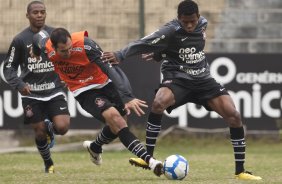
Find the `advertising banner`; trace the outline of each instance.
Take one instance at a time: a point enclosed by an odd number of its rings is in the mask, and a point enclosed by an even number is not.
[[[281,54],[207,54],[210,65],[211,73],[214,78],[226,88],[233,99],[236,107],[241,114],[243,122],[249,130],[278,130],[277,123],[281,118],[282,114],[282,71]],[[140,117],[130,114],[129,121],[130,126],[145,126],[151,103],[154,97],[155,91],[158,87],[161,78],[160,71],[160,63],[140,61],[138,58],[132,58],[122,63],[121,67],[127,75],[131,83],[134,93],[136,97],[147,101],[149,108],[145,110],[147,115]],[[166,114],[163,119],[163,127],[167,128],[173,125],[178,125],[182,127],[187,127],[209,129],[227,127],[227,123],[214,112],[207,112],[204,107],[189,103],[172,111],[172,114]],[[21,100],[17,92],[13,90],[5,83],[2,70],[2,66],[3,62],[1,62],[0,93],[0,129],[15,129],[24,128],[23,121],[23,112],[21,104]],[[71,115],[71,128],[76,129],[93,129],[100,128],[103,124],[92,117],[82,109],[75,100],[70,92],[65,91]],[[0,55],[0,61],[4,60],[4,54]]]

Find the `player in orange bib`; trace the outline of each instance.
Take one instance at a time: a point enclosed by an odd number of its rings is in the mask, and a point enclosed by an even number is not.
[[[35,35],[33,41],[33,47],[32,51],[33,55],[38,56],[43,52],[46,54],[50,61],[52,61],[55,67],[55,71],[66,84],[76,99],[80,104],[82,108],[99,120],[106,124],[97,137],[95,141],[84,141],[83,145],[89,151],[92,162],[97,165],[102,164],[102,145],[109,143],[118,137],[125,147],[134,154],[147,162],[149,166],[158,177],[162,174],[162,162],[155,159],[149,154],[141,143],[130,131],[127,125],[126,119],[126,115],[130,114],[131,109],[139,116],[145,113],[140,107],[147,107],[146,102],[138,99],[133,96],[130,84],[127,78],[120,68],[107,63],[102,62],[101,58],[103,53],[99,45],[89,38],[86,31],[71,34],[64,28],[57,28],[51,33],[50,38],[47,32],[42,31]]]

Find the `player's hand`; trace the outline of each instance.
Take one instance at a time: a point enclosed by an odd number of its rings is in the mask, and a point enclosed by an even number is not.
[[[111,64],[118,64],[120,63],[116,57],[114,53],[115,52],[103,52],[101,58],[104,63],[108,63],[107,62]]]
[[[150,52],[152,53],[146,53],[141,55],[142,59],[144,59],[146,61],[153,61],[154,59],[154,52]]]
[[[26,96],[31,94],[30,89],[31,88],[27,85],[25,85],[24,88],[23,88],[20,90],[19,91],[21,95]]]
[[[147,108],[148,106],[145,101],[135,98],[136,99],[134,99],[130,101],[125,104],[125,109],[127,113],[128,116],[131,112],[132,109],[138,116],[144,115],[145,113],[142,109],[141,107],[143,107]]]

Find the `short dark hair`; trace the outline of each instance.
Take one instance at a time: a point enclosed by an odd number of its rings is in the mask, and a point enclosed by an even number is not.
[[[28,14],[31,10],[31,6],[34,4],[41,4],[45,6],[45,4],[41,1],[38,0],[30,2],[27,6],[27,12]]]
[[[182,15],[190,15],[195,14],[193,13],[199,14],[198,4],[195,2],[191,0],[185,0],[181,2],[180,2],[178,6],[178,17]]]
[[[56,49],[58,45],[58,43],[63,43],[64,45],[67,41],[67,38],[71,38],[71,35],[70,34],[66,29],[62,28],[57,28],[53,30],[51,34],[50,39],[52,43],[52,44]]]

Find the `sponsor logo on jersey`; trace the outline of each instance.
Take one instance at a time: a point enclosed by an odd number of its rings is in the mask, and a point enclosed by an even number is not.
[[[6,68],[10,68],[11,66],[11,64],[13,61],[15,53],[15,49],[16,51],[15,47],[12,47],[11,50],[9,58],[8,63],[6,66]]]
[[[193,48],[180,48],[178,52],[179,52],[179,58],[184,62],[188,64],[193,64],[198,63],[204,60],[205,59],[205,55],[204,51],[199,51],[198,53],[195,47],[191,47]]]
[[[80,83],[85,83],[90,81],[94,79],[93,76],[91,76],[87,78],[82,80],[79,80]]]
[[[54,66],[52,62],[47,60],[43,61],[42,57],[40,56],[38,60],[37,59],[37,58],[28,57],[28,61],[27,68],[33,73],[41,73],[50,72],[54,71]]]
[[[205,67],[198,69],[194,69],[188,68],[184,66],[180,66],[180,70],[181,70],[185,72],[190,75],[197,76],[195,75],[200,75],[200,74],[205,72],[206,70],[206,68]]]
[[[54,82],[47,83],[45,82],[41,84],[35,84],[37,83],[31,84],[28,83],[29,86],[31,91],[41,91],[53,89],[56,87]]]
[[[70,50],[77,52],[82,52],[83,50],[83,48],[79,47],[75,47]]]
[[[64,74],[68,76],[71,80],[75,79],[84,71],[85,67],[86,66],[81,66],[73,65],[67,62],[63,61],[57,61],[59,62],[55,62],[56,67]]]
[[[155,39],[151,42],[151,44],[155,44],[159,42],[161,40],[165,38],[165,35],[162,35],[162,36]]]

